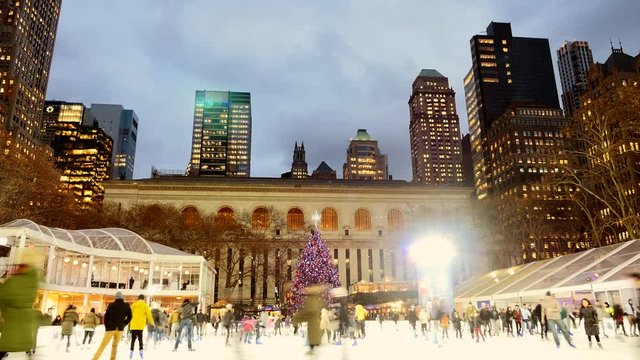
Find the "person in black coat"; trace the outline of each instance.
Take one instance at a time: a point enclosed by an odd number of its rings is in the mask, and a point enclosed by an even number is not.
[[[124,328],[128,325],[131,320],[132,316],[130,305],[124,302],[122,293],[118,291],[115,296],[115,301],[108,306],[104,317],[105,329],[106,331],[103,339],[92,360],[98,360],[107,344],[113,339],[111,357],[114,360],[117,353],[117,349],[121,339]]]
[[[592,346],[591,337],[594,336],[596,340],[599,347],[602,348],[600,341],[599,334],[599,326],[597,312],[588,299],[584,298],[581,300],[582,306],[580,310],[580,315],[584,322],[585,332],[588,338],[590,348]]]

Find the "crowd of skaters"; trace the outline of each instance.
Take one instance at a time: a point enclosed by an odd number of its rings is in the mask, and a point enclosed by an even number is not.
[[[418,337],[418,323],[423,336],[437,343],[439,339],[449,339],[449,327],[454,331],[456,340],[467,336],[477,342],[485,342],[487,338],[497,336],[522,337],[526,334],[539,336],[543,339],[547,339],[550,330],[556,346],[560,347],[559,333],[564,337],[569,346],[575,347],[572,340],[572,330],[583,326],[590,348],[594,339],[598,347],[602,347],[600,334],[608,338],[607,330],[615,336],[639,336],[640,308],[630,298],[625,305],[618,304],[611,306],[606,302],[596,301],[595,305],[588,299],[582,299],[579,306],[574,309],[566,302],[561,304],[549,291],[540,303],[516,305],[499,308],[485,304],[477,307],[470,302],[460,313],[455,309],[450,312],[443,310],[443,305],[431,301],[423,310],[412,306],[405,316],[411,326],[414,336]],[[391,313],[388,317],[395,322],[397,330],[398,313]],[[382,327],[383,317],[379,314],[378,319]],[[625,319],[629,327],[629,334],[625,329]]]

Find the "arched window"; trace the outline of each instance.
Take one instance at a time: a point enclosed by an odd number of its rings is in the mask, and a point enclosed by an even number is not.
[[[227,226],[231,225],[235,223],[235,213],[233,209],[229,207],[223,207],[218,210],[216,214],[216,218],[215,219],[216,223],[222,226]]]
[[[254,210],[252,214],[252,227],[255,229],[267,229],[270,225],[270,220],[269,211],[266,209],[261,207]]]
[[[288,211],[287,216],[287,228],[291,230],[299,230],[303,229],[304,225],[304,214],[301,209],[297,208],[293,208]]]
[[[181,213],[183,220],[187,225],[191,225],[195,223],[199,217],[198,209],[192,206],[188,206],[183,209]]]
[[[338,230],[338,217],[337,213],[334,209],[330,208],[324,208],[321,214],[321,222],[320,226],[321,230]]]
[[[391,231],[396,231],[404,229],[404,218],[403,214],[400,210],[396,209],[390,209],[387,216],[387,221],[388,229]]]
[[[371,228],[371,217],[369,211],[365,209],[361,208],[356,211],[355,216],[355,229],[358,230],[370,230]]]

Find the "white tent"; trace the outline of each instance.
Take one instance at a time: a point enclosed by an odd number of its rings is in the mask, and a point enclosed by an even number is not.
[[[640,282],[632,275],[640,272],[640,238],[622,243],[593,249],[582,252],[498,270],[468,280],[455,287],[455,304],[477,303],[491,303],[500,307],[517,304],[538,302],[547,291],[551,291],[557,298],[576,303],[582,298],[595,299],[608,302],[612,305],[625,303],[631,297],[636,305],[640,296]]]

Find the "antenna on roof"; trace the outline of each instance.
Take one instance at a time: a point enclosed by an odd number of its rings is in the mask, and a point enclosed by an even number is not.
[[[619,37],[618,41],[619,40],[620,51],[623,52],[623,49],[620,37]]]
[[[614,51],[614,48],[611,36],[610,39],[610,44],[612,52]]]

